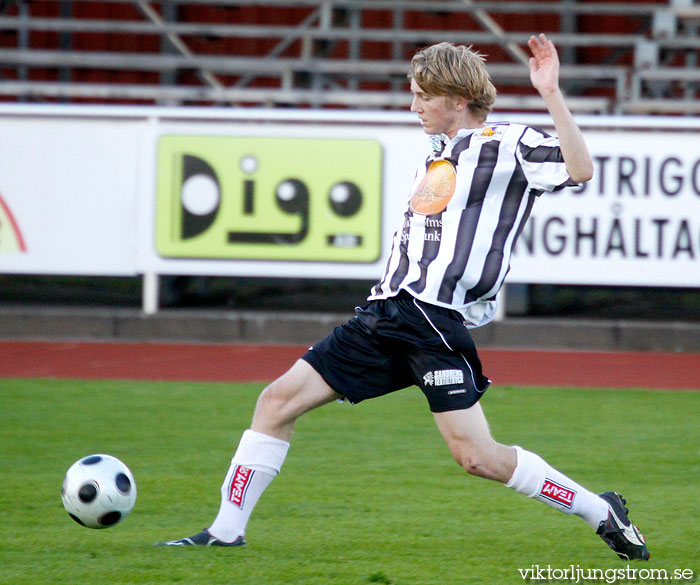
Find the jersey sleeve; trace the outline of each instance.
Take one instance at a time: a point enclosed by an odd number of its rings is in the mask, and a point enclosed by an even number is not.
[[[578,185],[569,177],[560,148],[558,138],[551,136],[546,133],[533,128],[527,127],[520,140],[516,152],[516,156],[531,187],[540,191],[556,191],[568,186]]]

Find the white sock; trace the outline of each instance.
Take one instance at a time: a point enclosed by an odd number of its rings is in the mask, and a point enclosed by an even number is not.
[[[608,504],[596,494],[586,489],[546,463],[540,456],[516,446],[517,456],[517,464],[512,476],[505,486],[529,497],[534,498],[565,513],[577,515],[596,531],[601,521],[608,517]]]
[[[221,489],[221,502],[219,511],[208,532],[223,542],[232,542],[238,537],[244,535],[248,520],[259,498],[270,483],[278,474],[285,459],[289,446],[288,442],[249,429],[244,432]]]

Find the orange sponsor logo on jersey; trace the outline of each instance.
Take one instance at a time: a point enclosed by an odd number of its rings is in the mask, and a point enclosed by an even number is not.
[[[423,215],[430,215],[438,213],[445,209],[454,194],[456,183],[456,173],[455,168],[448,160],[436,160],[430,164],[425,175],[413,193],[410,204],[410,208],[415,213]]]

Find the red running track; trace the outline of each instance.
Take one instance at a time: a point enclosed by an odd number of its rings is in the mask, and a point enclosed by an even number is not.
[[[0,341],[0,377],[209,381],[227,382],[248,381],[270,381],[280,375],[306,350],[306,346],[232,345],[141,343],[45,342]],[[543,351],[482,349],[480,353],[485,373],[497,384],[624,388],[689,389],[700,390],[700,354],[666,353]]]

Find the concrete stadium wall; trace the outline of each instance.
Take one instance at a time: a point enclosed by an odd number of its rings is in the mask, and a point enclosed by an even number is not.
[[[164,310],[154,315],[147,315],[137,309],[30,307],[0,307],[0,338],[21,340],[132,341],[183,343],[187,342],[261,344],[312,344],[330,332],[332,328],[350,318],[352,314],[281,312],[190,310]],[[678,352],[700,352],[700,323],[666,322],[643,322],[624,320],[574,320],[539,318],[509,318],[471,331],[478,347],[536,349]]]

